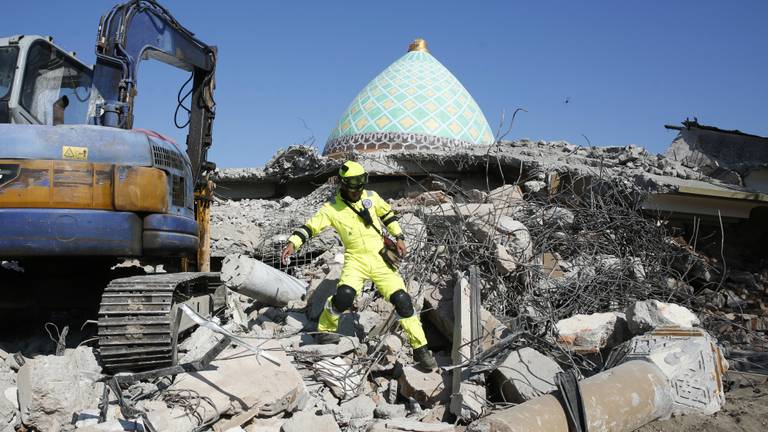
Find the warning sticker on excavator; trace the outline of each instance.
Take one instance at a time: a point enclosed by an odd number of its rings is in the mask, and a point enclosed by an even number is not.
[[[62,158],[70,160],[83,160],[83,161],[88,159],[88,147],[64,146],[62,148]]]

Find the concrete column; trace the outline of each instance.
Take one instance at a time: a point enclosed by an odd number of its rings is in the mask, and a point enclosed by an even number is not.
[[[244,255],[231,255],[226,257],[222,264],[221,279],[225,286],[233,291],[255,299],[265,304],[276,306],[285,306],[291,301],[301,299],[306,293],[307,287],[306,283],[257,260]]]
[[[643,361],[632,361],[584,380],[579,383],[584,404],[589,431],[632,431],[670,411],[672,399],[663,373],[653,364]],[[550,394],[527,402],[489,416],[482,420],[490,429],[480,429],[477,424],[473,430],[481,431],[550,432],[569,432],[567,417],[561,404],[555,396]]]
[[[652,421],[673,415],[694,413],[711,414],[719,410],[725,401],[722,386],[722,377],[727,365],[714,339],[701,329],[662,328],[632,339],[626,362],[614,368],[579,382],[588,431],[613,432],[632,431]],[[467,429],[471,432],[568,432],[568,420],[556,393],[537,398],[511,408],[497,412],[474,423]]]

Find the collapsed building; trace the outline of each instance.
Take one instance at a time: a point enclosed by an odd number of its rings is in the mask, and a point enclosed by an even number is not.
[[[38,430],[319,431],[628,431],[670,416],[717,413],[727,402],[725,390],[764,389],[768,358],[766,299],[768,284],[764,247],[768,202],[763,177],[766,161],[757,137],[684,122],[667,154],[654,156],[641,147],[583,147],[563,141],[496,140],[479,106],[457,79],[428,52],[425,41],[416,40],[407,53],[370,82],[345,110],[323,149],[299,145],[280,150],[263,168],[219,170],[212,214],[212,257],[226,289],[223,310],[214,321],[198,320],[200,327],[179,345],[179,368],[103,378],[89,347],[33,358],[1,351],[0,378],[6,398],[0,398],[0,432],[22,426]],[[353,311],[342,318],[339,345],[316,345],[313,336],[325,300],[335,289],[343,264],[343,246],[331,230],[311,239],[290,264],[280,263],[280,251],[292,230],[303,223],[335,190],[334,176],[344,159],[355,159],[370,173],[369,187],[389,201],[400,216],[409,250],[401,269],[441,369],[427,374],[412,366],[405,337],[397,330],[392,306],[369,286],[357,297]],[[729,152],[711,136],[729,135]],[[739,163],[739,149],[750,156],[748,164]]]

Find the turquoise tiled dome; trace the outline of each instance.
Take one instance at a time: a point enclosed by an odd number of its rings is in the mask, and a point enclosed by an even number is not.
[[[478,144],[492,144],[494,140],[490,127],[480,108],[462,84],[437,60],[427,51],[425,41],[418,39],[411,44],[409,52],[388,67],[375,78],[357,95],[341,117],[326,143],[324,154],[330,155],[352,151],[401,150],[433,150],[446,147],[454,148]]]

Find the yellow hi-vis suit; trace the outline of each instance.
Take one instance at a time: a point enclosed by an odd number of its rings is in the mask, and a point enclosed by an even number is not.
[[[339,192],[331,198],[300,228],[295,231],[288,239],[297,251],[307,239],[317,235],[327,227],[332,226],[340,236],[345,249],[343,270],[337,286],[346,285],[354,289],[358,295],[362,289],[365,280],[372,280],[382,296],[389,301],[392,294],[400,290],[405,290],[404,281],[397,271],[389,267],[378,253],[384,246],[381,233],[381,223],[385,224],[390,234],[397,236],[403,233],[389,204],[380,197],[376,192],[364,190],[359,201],[350,204],[360,211],[368,208],[373,220],[373,226],[366,226],[362,218],[343,201]],[[418,348],[427,344],[426,337],[417,314],[405,318],[401,317],[399,321],[413,348]],[[341,311],[335,311],[329,296],[318,323],[318,331],[329,332],[337,332]]]

